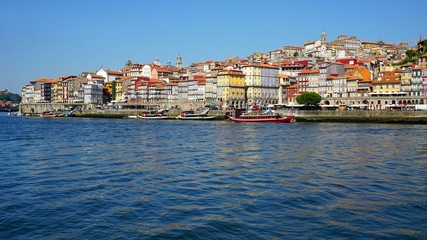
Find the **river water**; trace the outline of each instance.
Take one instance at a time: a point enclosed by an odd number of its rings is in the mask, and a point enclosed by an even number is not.
[[[37,118],[9,117],[2,114],[0,118],[0,142],[2,151],[0,161],[0,239],[296,239],[427,239],[427,125],[410,125],[331,123],[235,123],[228,121],[195,122],[181,121],[148,121],[125,119]]]

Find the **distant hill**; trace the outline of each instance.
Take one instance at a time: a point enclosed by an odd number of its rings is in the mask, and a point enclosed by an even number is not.
[[[2,91],[0,91],[0,101],[4,102],[8,101],[14,103],[20,103],[22,98],[19,94],[13,93],[11,93],[6,90]]]

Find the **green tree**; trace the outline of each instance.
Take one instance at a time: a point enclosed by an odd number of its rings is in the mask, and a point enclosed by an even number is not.
[[[21,96],[17,94],[8,92],[7,91],[5,92],[0,93],[0,101],[9,101],[13,103],[20,103],[21,101]]]
[[[407,50],[406,53],[407,59],[413,59],[417,56],[417,52],[413,50]]]
[[[421,46],[423,47],[420,47],[424,50],[421,52],[421,55],[427,52],[427,39],[426,39],[422,41],[421,42]]]
[[[299,54],[296,50],[293,55],[294,57],[298,57]]]
[[[112,98],[112,96],[109,92],[107,88],[103,88],[103,102],[104,104],[107,103],[111,102]]]
[[[321,101],[321,97],[318,93],[314,92],[305,92],[298,96],[297,95],[296,101],[297,99],[298,104],[303,104],[307,106],[318,106]]]

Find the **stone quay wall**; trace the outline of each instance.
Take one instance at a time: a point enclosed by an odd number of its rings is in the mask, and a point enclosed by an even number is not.
[[[385,110],[345,110],[341,111],[315,110],[299,110],[292,112],[296,117],[297,121],[304,122],[304,121],[311,122],[367,122],[390,123],[408,123],[427,124],[427,111],[419,111]]]
[[[287,109],[283,110],[277,110],[275,111],[284,115],[295,115],[298,122],[362,122],[395,123],[404,123],[427,124],[427,111],[401,110],[294,110]],[[99,109],[88,109],[83,106],[83,110],[80,110],[74,113],[78,117],[95,117],[118,118],[127,118],[130,116],[135,116],[148,110],[140,109],[107,109],[103,110]],[[36,104],[20,104],[20,112],[24,115],[39,115],[45,112],[53,111],[54,112],[61,112],[65,113],[70,107],[76,107],[69,104],[49,103],[40,103]],[[226,119],[225,115],[235,113],[231,111],[215,110],[211,110],[209,113],[210,116],[218,116],[218,119]],[[172,110],[167,113],[172,118],[180,114],[182,110]]]

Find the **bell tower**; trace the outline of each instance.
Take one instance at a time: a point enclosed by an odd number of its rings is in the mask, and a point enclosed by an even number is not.
[[[180,55],[178,55],[176,62],[176,67],[180,69],[184,68],[182,66],[182,59]]]
[[[327,36],[326,32],[322,32],[320,39],[322,45],[326,45],[327,43]]]

